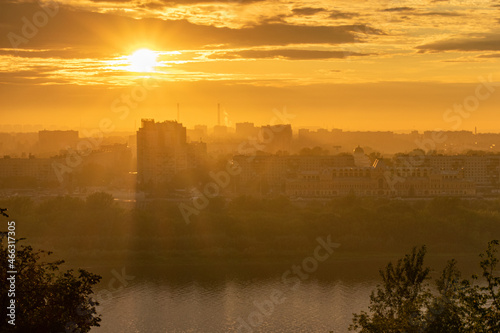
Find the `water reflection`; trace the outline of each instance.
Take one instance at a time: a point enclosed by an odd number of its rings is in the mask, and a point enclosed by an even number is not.
[[[302,281],[297,289],[291,289],[289,284],[284,284],[280,276],[294,264],[295,260],[285,260],[271,264],[254,263],[226,264],[213,262],[193,265],[173,264],[141,265],[137,263],[125,263],[127,274],[134,275],[134,280],[124,288],[112,293],[112,298],[103,302],[99,309],[103,319],[101,327],[92,329],[92,333],[138,332],[159,333],[207,333],[230,332],[240,333],[299,332],[344,333],[351,324],[352,314],[368,308],[370,294],[380,282],[377,271],[399,255],[353,259],[334,258],[323,264],[309,279]],[[428,264],[436,269],[430,275],[436,275],[443,268],[448,256],[437,256],[428,260]],[[476,264],[475,257],[463,257],[458,261],[466,264],[461,267],[466,276]],[[104,266],[93,270],[104,276],[100,288],[105,288],[112,275],[109,268]],[[279,302],[271,301],[278,295]]]
[[[352,317],[352,313],[366,308],[368,304],[368,296],[378,281],[373,279],[364,281],[348,281],[337,279],[329,282],[312,278],[302,282],[295,290],[282,283],[279,275],[268,278],[247,278],[235,275],[227,276],[223,279],[191,279],[190,274],[162,277],[151,273],[150,277],[140,276],[129,286],[113,294],[113,299],[103,301],[100,308],[103,318],[100,328],[95,328],[91,332],[208,332],[242,332],[346,332]],[[272,297],[277,295],[279,302],[275,303]]]

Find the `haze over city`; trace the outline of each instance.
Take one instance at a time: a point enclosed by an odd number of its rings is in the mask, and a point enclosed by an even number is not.
[[[0,0],[0,332],[161,333],[261,333],[358,332],[461,333],[500,332],[500,115],[500,0],[337,0]]]

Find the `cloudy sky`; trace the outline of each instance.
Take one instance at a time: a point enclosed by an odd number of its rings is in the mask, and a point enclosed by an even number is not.
[[[472,130],[500,132],[500,85],[481,86],[481,80],[500,82],[500,0],[395,0],[389,1],[341,0],[337,1],[253,0],[74,0],[59,2],[43,2],[0,0],[0,131],[13,124],[34,125],[50,128],[98,128],[101,119],[110,119],[118,130],[133,130],[141,118],[172,119],[177,118],[176,105],[180,104],[181,122],[190,127],[201,122],[213,126],[217,121],[217,103],[221,104],[226,124],[249,121],[259,124],[269,123],[274,117],[273,109],[287,110],[294,126],[318,126],[356,130],[418,130],[442,128],[448,130]],[[139,49],[151,50],[145,57],[130,57]]]

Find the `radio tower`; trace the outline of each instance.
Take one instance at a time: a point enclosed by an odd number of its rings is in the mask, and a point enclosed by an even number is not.
[[[221,117],[220,110],[220,103],[218,103],[218,126],[220,126],[220,115]]]

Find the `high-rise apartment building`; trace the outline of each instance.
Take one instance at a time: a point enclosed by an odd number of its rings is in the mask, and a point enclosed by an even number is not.
[[[173,121],[156,122],[152,119],[143,119],[141,128],[137,131],[137,160],[138,182],[142,184],[157,184],[155,183],[170,181],[178,172],[187,168],[188,160],[187,155],[186,128],[180,123]]]

